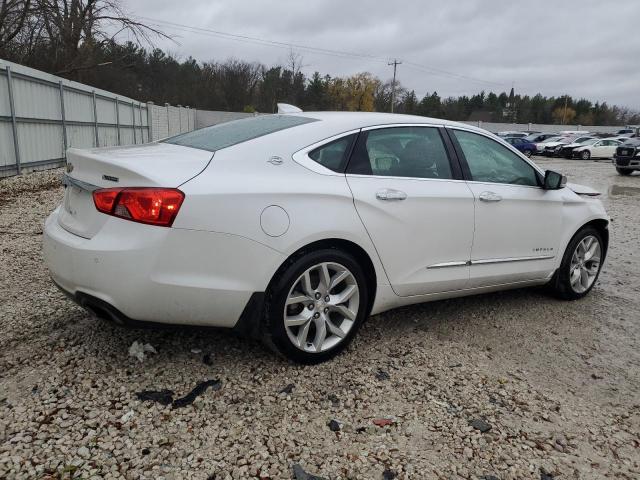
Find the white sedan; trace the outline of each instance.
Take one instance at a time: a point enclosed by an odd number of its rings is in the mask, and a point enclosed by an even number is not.
[[[573,150],[572,155],[575,158],[579,158],[585,160],[592,158],[613,158],[617,148],[623,142],[613,139],[593,139],[588,143]]]
[[[141,321],[226,327],[261,338],[280,353],[298,362],[318,363],[345,349],[366,317],[403,305],[519,287],[547,284],[562,299],[580,299],[592,289],[607,253],[609,219],[594,189],[568,184],[560,173],[541,170],[511,146],[486,131],[463,124],[422,117],[373,113],[318,112],[260,116],[210,127],[146,145],[68,151],[65,200],[45,221],[44,256],[55,284],[95,315],[123,323]]]

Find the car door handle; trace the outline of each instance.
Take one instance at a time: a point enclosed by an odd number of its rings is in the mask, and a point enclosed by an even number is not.
[[[393,201],[398,200],[404,200],[407,198],[407,194],[405,192],[393,189],[384,189],[376,192],[376,199],[388,201],[389,200]]]
[[[486,192],[482,192],[479,196],[479,199],[484,202],[498,202],[502,200],[501,196],[493,192],[488,191],[484,191]]]

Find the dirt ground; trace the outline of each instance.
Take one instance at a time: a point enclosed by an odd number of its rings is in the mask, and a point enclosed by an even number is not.
[[[612,220],[610,251],[598,284],[585,300],[562,303],[539,289],[526,289],[413,306],[377,315],[366,323],[347,352],[327,364],[309,367],[292,365],[256,344],[220,331],[197,328],[169,328],[158,330],[127,330],[94,319],[63,296],[49,280],[41,258],[42,225],[46,216],[61,200],[60,170],[30,174],[0,182],[0,478],[129,478],[164,479],[315,478],[348,479],[445,479],[640,479],[640,175],[619,177],[609,161],[537,160],[541,166],[564,172],[570,181],[598,188]],[[138,392],[171,390],[174,398],[182,397],[205,380],[219,380],[194,399],[168,405],[138,399]],[[154,346],[141,363],[127,353],[134,340]]]

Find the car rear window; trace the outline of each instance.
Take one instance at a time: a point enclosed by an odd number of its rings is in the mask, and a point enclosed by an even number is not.
[[[162,142],[205,150],[212,152],[279,131],[316,121],[316,119],[301,116],[283,115],[263,115],[229,122],[204,128],[165,139]]]

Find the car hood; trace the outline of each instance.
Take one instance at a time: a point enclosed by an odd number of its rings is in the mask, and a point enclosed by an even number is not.
[[[592,196],[596,196],[600,195],[600,192],[590,187],[572,183],[567,183],[565,186],[577,194],[581,195]]]

